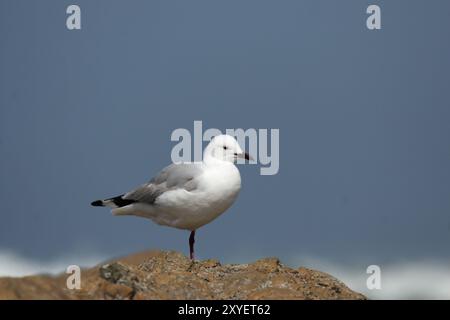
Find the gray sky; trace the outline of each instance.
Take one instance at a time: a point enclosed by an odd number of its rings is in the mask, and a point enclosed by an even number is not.
[[[429,259],[450,259],[450,97],[449,1],[304,1],[75,1],[82,9],[82,31],[67,31],[65,8],[74,1],[0,1],[0,200],[1,206],[0,249],[9,250],[26,257],[43,260],[71,253],[80,255],[99,252],[109,257],[151,248],[187,251],[187,232],[159,226],[138,217],[112,217],[108,211],[88,206],[94,199],[120,194],[145,181],[170,162],[170,135],[175,128],[193,129],[193,120],[202,120],[205,128],[280,128],[280,172],[274,176],[260,176],[258,166],[240,166],[244,186],[235,205],[221,217],[198,231],[196,244],[199,258],[218,258],[232,263],[264,256],[293,257],[311,256],[332,260],[384,262]],[[382,31],[368,31],[365,25],[367,5],[374,3],[382,7]]]

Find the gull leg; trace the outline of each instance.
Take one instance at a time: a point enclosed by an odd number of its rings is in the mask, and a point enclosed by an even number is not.
[[[194,251],[195,235],[195,230],[192,230],[189,238],[190,254],[190,259],[192,260],[196,259],[194,257]]]

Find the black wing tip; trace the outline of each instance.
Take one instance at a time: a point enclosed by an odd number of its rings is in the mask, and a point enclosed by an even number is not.
[[[122,194],[119,196],[115,197],[111,199],[116,206],[120,208],[131,204],[136,202],[135,200],[129,199],[124,199]]]
[[[97,201],[93,201],[91,204],[91,206],[99,207],[104,206],[103,203],[103,201],[101,200],[96,200]]]

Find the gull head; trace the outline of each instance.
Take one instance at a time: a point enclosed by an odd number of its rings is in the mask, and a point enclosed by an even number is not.
[[[204,154],[204,160],[207,161],[211,159],[235,163],[239,158],[249,160],[253,159],[249,154],[243,151],[235,138],[229,135],[218,135],[213,138],[205,149]]]

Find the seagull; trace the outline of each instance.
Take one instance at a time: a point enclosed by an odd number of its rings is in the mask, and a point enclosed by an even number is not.
[[[194,261],[194,253],[195,233],[197,229],[211,222],[228,209],[235,201],[241,188],[241,179],[239,171],[235,165],[238,159],[254,160],[251,156],[242,150],[235,138],[229,135],[219,135],[211,139],[203,154],[202,162],[174,163],[166,167],[148,182],[131,191],[118,196],[102,200],[92,201],[91,206],[112,207],[112,214],[117,216],[132,215],[150,219],[157,224],[190,231],[189,241],[190,257]]]

